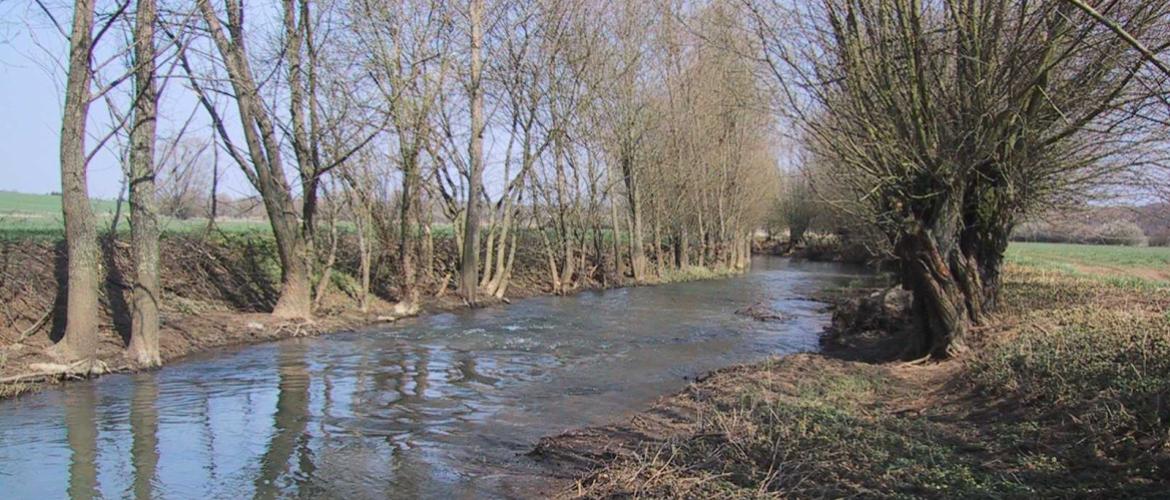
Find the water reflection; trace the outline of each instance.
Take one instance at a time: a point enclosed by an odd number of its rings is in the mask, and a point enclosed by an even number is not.
[[[72,499],[87,499],[96,497],[98,493],[97,470],[97,425],[95,417],[95,386],[91,384],[76,384],[66,389],[65,406],[65,421],[68,445],[71,453],[69,467],[69,481],[68,494]]]
[[[149,499],[155,497],[153,489],[159,457],[157,436],[158,430],[158,412],[156,404],[158,396],[157,384],[152,374],[140,374],[133,377],[134,392],[130,410],[130,425],[132,436],[132,462],[134,474],[133,496],[138,499]]]
[[[311,452],[308,448],[306,430],[308,415],[310,379],[306,362],[304,344],[286,344],[279,350],[278,365],[277,401],[273,421],[273,432],[266,451],[261,460],[260,472],[255,481],[255,487],[258,498],[274,498],[279,488],[278,480],[290,472],[290,468],[296,467],[291,473],[294,478],[310,477],[314,469]],[[299,459],[294,462],[294,454]]]
[[[826,320],[821,305],[802,298],[828,284],[844,284],[857,277],[834,266],[795,266],[785,261],[768,261],[764,269],[740,279],[535,299],[497,308],[419,318],[388,329],[282,342],[211,354],[150,373],[110,377],[0,403],[0,491],[5,498],[347,497],[351,498],[529,496],[541,472],[522,455],[540,436],[611,420],[681,386],[685,376],[774,353],[816,348],[816,333]],[[733,315],[737,306],[763,299],[795,318],[782,323],[760,323]]]

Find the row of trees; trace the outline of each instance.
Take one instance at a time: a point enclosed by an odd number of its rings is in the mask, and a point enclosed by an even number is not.
[[[160,299],[156,178],[174,148],[156,151],[159,118],[195,116],[173,102],[192,101],[214,137],[212,149],[235,165],[262,200],[280,261],[281,285],[273,315],[287,319],[308,320],[329,285],[340,243],[357,241],[361,307],[366,307],[373,258],[392,254],[397,275],[396,311],[405,315],[418,310],[423,289],[433,289],[436,232],[447,223],[459,252],[456,289],[469,305],[506,294],[520,247],[541,254],[550,291],[566,294],[589,281],[646,283],[675,269],[694,265],[743,269],[749,260],[751,235],[769,209],[777,186],[774,122],[767,89],[758,74],[744,12],[730,6],[583,0],[492,0],[446,1],[286,0],[267,9],[232,0],[156,5],[154,0],[117,0],[99,7],[94,0],[77,0],[74,5],[61,143],[62,188],[69,270],[65,335],[55,349],[68,359],[92,359],[97,345],[99,268],[97,237],[86,194],[86,164],[99,148],[120,148],[128,180],[133,253],[131,357],[144,366],[159,364],[158,340]],[[95,131],[87,114],[91,103],[100,101],[111,114],[105,130]],[[189,117],[180,132],[199,134]],[[85,138],[100,137],[96,146],[86,147]],[[162,90],[173,97],[160,106]]]
[[[1133,39],[1165,41],[1170,13],[1168,2],[1107,1],[1098,12],[1077,1],[1011,2],[995,0],[827,0],[796,9],[784,2],[750,4],[760,45],[810,158],[807,175],[824,203],[877,230],[900,265],[904,285],[913,292],[917,335],[909,353],[943,357],[964,351],[966,333],[995,309],[999,294],[1003,255],[1013,228],[1028,214],[1129,186],[1134,176],[1159,163],[1164,127],[1165,75],[1147,63],[1167,50],[1166,44],[1134,51]]]

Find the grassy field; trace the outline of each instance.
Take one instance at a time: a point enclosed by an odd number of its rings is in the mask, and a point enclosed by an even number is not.
[[[59,195],[21,193],[9,191],[0,191],[0,214],[9,215],[19,215],[41,217],[60,217],[61,209],[61,199]],[[115,209],[115,201],[95,199],[91,200],[95,213],[112,214]]]
[[[1170,489],[1170,287],[1165,275],[1170,249],[1014,243],[1009,250],[1000,309],[991,321],[972,332],[971,351],[958,360],[912,366],[889,360],[847,361],[834,352],[792,356],[718,372],[604,436],[618,442],[622,433],[665,438],[637,441],[566,491],[565,496],[615,497],[619,496],[753,498],[767,497],[966,498],[1163,498]],[[902,342],[896,332],[851,332],[846,335],[856,342]]]
[[[1139,247],[1044,243],[1011,243],[1006,254],[1007,263],[1040,271],[1053,271],[1114,284],[1154,287],[1170,286],[1170,247]]]
[[[17,193],[9,191],[0,191],[0,238],[58,238],[62,236],[63,226],[61,211],[61,200],[59,195]],[[92,199],[91,203],[94,209],[99,232],[108,232],[113,225],[113,217],[117,210],[116,202],[112,200]],[[221,231],[232,232],[268,231],[269,226],[265,220],[219,219],[215,222]],[[201,230],[207,226],[207,220],[202,218],[179,219],[164,216],[160,221],[163,232],[185,232]],[[118,222],[119,232],[127,231],[128,206],[123,202],[121,218]]]

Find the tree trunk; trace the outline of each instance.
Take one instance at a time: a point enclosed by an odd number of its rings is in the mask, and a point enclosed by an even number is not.
[[[744,269],[749,270],[751,269],[753,252],[754,231],[749,231],[745,236],[743,253],[742,253]]]
[[[644,250],[644,246],[642,234],[643,216],[641,208],[641,191],[634,170],[632,158],[623,158],[622,163],[623,176],[626,184],[630,216],[630,243],[631,265],[635,281],[640,284],[645,281],[646,260]]]
[[[479,197],[482,184],[483,163],[484,103],[482,83],[482,53],[483,47],[482,20],[483,0],[470,0],[471,46],[470,80],[469,85],[470,101],[471,137],[469,147],[469,177],[466,221],[460,272],[460,290],[467,302],[473,305],[477,302],[479,238]]]
[[[966,298],[944,253],[957,254],[957,249],[949,251],[941,249],[935,235],[921,228],[914,232],[903,235],[895,249],[902,264],[904,284],[913,294],[913,304],[917,335],[909,348],[909,353],[915,357],[928,355],[940,359],[954,356],[965,351],[965,336],[969,326],[969,317],[966,305]]]
[[[1013,225],[1007,221],[994,221],[978,220],[978,211],[968,207],[960,239],[963,269],[959,276],[967,297],[968,309],[972,321],[978,324],[983,321],[986,315],[994,310],[998,304],[1003,256],[1009,242],[1009,238]]]
[[[422,276],[427,283],[433,283],[434,257],[434,243],[432,227],[428,209],[425,219],[423,226],[423,244],[421,262]]]
[[[371,247],[370,238],[368,233],[369,229],[368,213],[364,213],[356,218],[362,221],[357,228],[358,235],[360,287],[358,293],[359,307],[362,312],[367,312],[369,305],[369,295],[371,271]],[[363,211],[367,209],[362,208]]]
[[[420,296],[417,284],[418,278],[417,264],[419,253],[418,235],[415,227],[419,220],[418,211],[419,186],[421,182],[416,150],[407,150],[403,155],[402,197],[400,214],[399,249],[399,264],[402,282],[399,300],[395,307],[395,313],[402,315],[411,315],[418,312]]]
[[[278,253],[281,262],[282,278],[280,295],[272,313],[274,317],[285,319],[306,319],[311,317],[311,286],[304,242],[298,229],[293,221],[286,220],[272,224],[280,229],[275,231]],[[277,213],[276,217],[283,217]],[[270,211],[269,216],[274,217]]]
[[[494,263],[496,256],[497,237],[499,229],[497,222],[495,220],[495,212],[490,210],[491,215],[488,222],[488,228],[486,243],[484,246],[484,252],[483,267],[478,286],[482,289],[486,289],[494,272]],[[490,295],[491,291],[486,291]]]
[[[494,293],[496,298],[501,299],[505,297],[506,291],[510,283],[510,278],[514,264],[517,245],[517,231],[511,232],[511,242],[509,246],[509,254],[502,274],[502,278],[496,288]]]
[[[508,238],[510,234],[515,234],[512,228],[513,212],[513,206],[511,194],[506,191],[505,195],[503,217],[498,229],[499,233],[494,274],[487,284],[487,292],[498,298],[498,291],[508,274],[507,263],[508,256],[506,251],[509,247]],[[515,244],[514,235],[511,239],[511,245]],[[510,253],[514,256],[514,245]],[[517,188],[522,189],[522,186]]]
[[[700,205],[698,212],[699,247],[696,255],[697,261],[697,265],[700,267],[704,267],[708,261],[706,260],[708,249],[707,240],[707,232],[703,215],[702,205]]]
[[[555,251],[549,238],[546,231],[542,228],[537,228],[537,231],[541,234],[543,246],[545,250],[546,258],[549,274],[550,282],[552,286],[552,293],[556,294],[560,294],[562,289],[562,283],[561,283],[556,260]]]
[[[159,277],[159,232],[156,206],[154,153],[158,94],[154,83],[155,63],[154,34],[155,0],[138,0],[136,17],[134,56],[135,101],[133,127],[130,134],[130,179],[131,233],[136,275],[133,288],[131,330],[129,354],[140,366],[151,367],[161,365],[159,341],[161,289]]]
[[[624,261],[622,258],[621,246],[621,229],[620,220],[618,216],[617,204],[611,199],[610,208],[610,216],[612,228],[612,246],[614,267],[615,281],[616,286],[622,286],[624,281],[626,271]]]
[[[235,160],[260,194],[272,227],[282,271],[280,295],[273,310],[273,316],[286,319],[307,319],[311,317],[311,290],[304,235],[297,221],[297,212],[286,177],[274,125],[259,95],[259,88],[251,71],[245,46],[242,7],[238,0],[226,1],[229,38],[217,13],[208,0],[197,0],[197,4],[210,36],[223,60],[234,93],[242,131],[247,146],[248,158],[233,154]],[[229,137],[221,115],[211,105],[206,105],[219,133],[226,141]]]
[[[93,359],[97,349],[99,256],[94,218],[87,192],[86,156],[84,142],[90,95],[90,70],[94,0],[76,0],[74,11],[64,109],[60,141],[60,160],[62,191],[62,205],[67,253],[66,312],[64,335],[56,347],[57,352],[67,359]]]
[[[660,279],[665,272],[665,256],[663,252],[663,243],[661,227],[661,212],[659,203],[655,202],[654,233],[654,238],[656,265],[656,274]]]
[[[337,251],[340,238],[338,234],[335,214],[330,213],[329,224],[329,251],[321,268],[319,277],[315,287],[312,300],[314,309],[318,309],[327,292],[331,279],[332,271],[336,263]]]
[[[742,269],[742,264],[740,260],[740,251],[741,247],[739,238],[737,236],[731,243],[731,247],[725,259],[720,256],[720,260],[725,269],[731,271],[738,271]]]

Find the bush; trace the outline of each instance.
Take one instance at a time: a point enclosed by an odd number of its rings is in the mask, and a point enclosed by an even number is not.
[[[1095,242],[1102,244],[1133,246],[1145,246],[1148,242],[1147,238],[1142,229],[1135,222],[1120,220],[1115,220],[1100,226],[1094,238]]]

